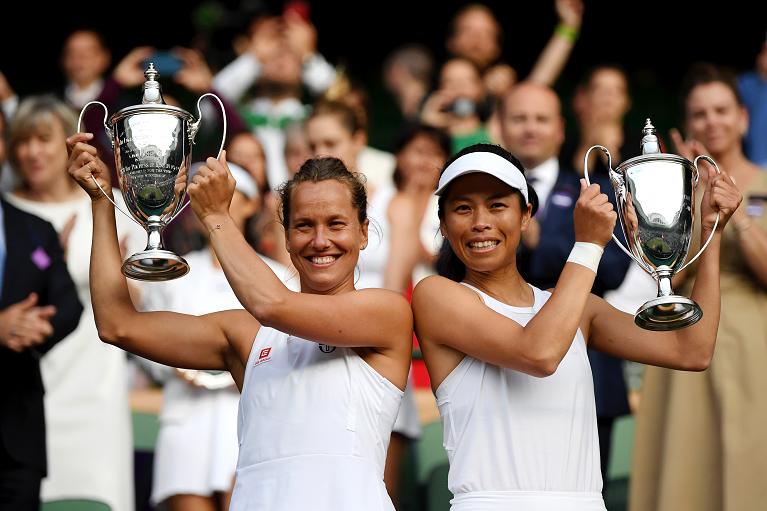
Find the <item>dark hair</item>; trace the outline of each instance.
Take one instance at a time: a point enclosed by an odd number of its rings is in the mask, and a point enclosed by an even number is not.
[[[459,282],[465,278],[466,270],[465,266],[452,249],[447,239],[445,239],[439,252],[436,267],[438,274],[454,281]],[[517,167],[524,174],[525,170],[520,161],[508,151],[500,146],[492,144],[482,143],[466,147],[451,157],[444,165],[441,174],[457,159],[464,155],[476,152],[488,152],[502,157]],[[440,221],[444,221],[445,213],[445,205],[451,185],[448,186],[439,197],[438,204],[438,214]],[[537,194],[532,186],[528,182],[528,189],[529,201],[532,206],[532,216],[537,212],[539,203]],[[521,208],[526,209],[527,205],[521,192],[514,190],[519,199]]]
[[[450,135],[443,129],[416,122],[405,124],[395,139],[393,148],[395,155],[403,150],[419,136],[423,136],[427,137],[438,146],[445,156],[450,155],[452,145]],[[398,190],[402,185],[402,173],[397,165],[392,176],[393,182]]]
[[[736,100],[737,104],[743,106],[743,101],[737,83],[736,74],[728,68],[719,66],[709,63],[702,62],[693,64],[686,74],[683,80],[681,99],[682,101],[682,112],[686,118],[687,107],[686,102],[693,89],[699,86],[714,83],[721,83],[731,90]]]
[[[455,13],[448,26],[448,38],[452,38],[456,36],[459,19],[471,11],[476,11],[481,12],[489,16],[494,21],[497,32],[497,43],[500,48],[502,48],[504,44],[504,35],[502,26],[492,10],[488,6],[481,3],[473,3],[463,6],[459,11]]]
[[[629,85],[628,74],[625,68],[616,63],[602,63],[590,67],[578,82],[577,89],[584,90],[590,87],[592,81],[597,74],[603,71],[614,71],[623,76],[627,86]]]
[[[306,160],[295,175],[279,187],[278,192],[281,206],[280,211],[280,221],[287,232],[289,228],[292,192],[300,184],[306,182],[315,183],[328,180],[334,180],[347,186],[351,193],[352,206],[357,210],[359,223],[364,223],[367,218],[367,197],[364,185],[364,178],[359,174],[350,172],[340,159],[332,157],[318,157]]]
[[[311,113],[307,119],[307,122],[314,118],[325,115],[333,115],[337,117],[341,124],[349,133],[354,134],[364,129],[364,121],[356,111],[350,106],[343,102],[335,100],[320,100],[314,105]]]

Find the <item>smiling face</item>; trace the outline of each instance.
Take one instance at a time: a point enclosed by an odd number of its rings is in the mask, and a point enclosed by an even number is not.
[[[52,113],[40,117],[31,129],[22,136],[18,138],[13,147],[13,160],[16,168],[26,186],[33,190],[43,190],[48,189],[58,180],[68,180],[66,169],[67,160],[66,135],[63,125]]]
[[[360,252],[367,244],[368,221],[360,224],[357,210],[353,205],[351,189],[345,183],[330,179],[317,182],[301,182],[291,192],[289,219],[286,231],[286,244],[293,264],[300,276],[302,292],[329,294],[354,290],[354,272]]]
[[[716,81],[694,87],[690,92],[686,101],[686,125],[689,136],[701,142],[712,155],[716,157],[740,147],[741,141],[746,132],[748,125],[748,116],[744,107],[738,103],[735,93],[724,83]]]
[[[96,33],[88,30],[83,30],[71,34],[65,43],[62,58],[62,65],[68,78],[81,87],[85,87],[99,79],[109,66],[110,60],[109,53]]]
[[[449,241],[454,252],[467,268],[467,272],[492,272],[516,266],[516,251],[519,244],[522,231],[526,229],[531,215],[531,205],[523,210],[519,193],[498,179],[488,174],[478,172],[459,177],[452,182],[444,203],[444,210],[441,226],[442,232]]]

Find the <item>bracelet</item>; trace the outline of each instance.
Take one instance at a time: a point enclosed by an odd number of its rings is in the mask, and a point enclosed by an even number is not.
[[[576,242],[568,257],[567,262],[571,262],[582,265],[596,273],[604,250],[602,247],[594,243],[584,242]]]
[[[579,31],[578,29],[560,22],[556,27],[554,31],[554,34],[562,37],[568,40],[569,42],[574,43],[576,42],[579,36]]]

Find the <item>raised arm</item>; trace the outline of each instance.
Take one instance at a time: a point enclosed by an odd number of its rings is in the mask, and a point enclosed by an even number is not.
[[[699,371],[707,368],[713,355],[719,322],[720,310],[719,266],[721,237],[724,227],[741,201],[741,196],[730,177],[725,174],[715,176],[712,168],[709,175],[701,205],[701,239],[704,243],[711,233],[717,212],[721,214],[720,222],[710,244],[700,257],[691,298],[700,305],[704,313],[702,319],[693,326],[671,332],[655,332],[642,329],[636,326],[631,315],[619,311],[595,296],[589,302],[584,319],[584,332],[588,332],[590,347],[617,357],[653,365],[677,369]]]
[[[203,316],[195,316],[166,312],[137,312],[131,300],[126,281],[120,270],[122,261],[117,237],[113,207],[90,177],[95,177],[103,189],[111,193],[108,171],[93,147],[88,144],[93,135],[80,133],[68,138],[68,144],[71,153],[68,166],[70,174],[92,198],[93,226],[90,269],[90,288],[94,314],[100,338],[106,342],[155,361],[176,367],[203,369],[230,369],[236,381],[241,378],[249,347],[247,341],[252,341],[258,328],[257,323],[240,311],[229,311]]]
[[[420,219],[414,201],[409,197],[398,193],[391,201],[388,213],[390,229],[390,248],[384,273],[384,288],[400,293],[405,292],[412,277],[413,270],[418,262],[423,249],[420,241],[419,224]]]
[[[241,303],[260,323],[300,337],[335,346],[376,348],[381,350],[394,349],[401,351],[410,345],[412,330],[412,316],[408,303],[402,296],[387,290],[369,289],[332,295],[321,295],[291,292],[248,244],[227,213],[235,183],[227,168],[225,150],[219,161],[210,157],[194,177],[189,189],[193,209],[210,233],[210,240],[230,284]]]
[[[555,29],[554,33],[539,57],[527,80],[552,87],[561,73],[569,58],[578,36],[582,22],[583,10],[583,0],[556,0],[555,4],[559,19],[559,23]]]
[[[567,262],[552,295],[533,319],[524,326],[486,307],[475,293],[467,288],[441,277],[431,277],[421,282],[414,291],[413,304],[417,337],[422,344],[431,375],[433,366],[440,365],[439,357],[430,357],[429,352],[440,353],[434,345],[446,346],[453,350],[493,364],[514,369],[536,376],[548,376],[554,372],[571,345],[587,303],[595,276],[595,271],[577,262]],[[594,184],[587,188],[582,182],[581,195],[575,208],[576,241],[604,246],[610,238],[617,216],[605,194],[599,193],[599,186]]]

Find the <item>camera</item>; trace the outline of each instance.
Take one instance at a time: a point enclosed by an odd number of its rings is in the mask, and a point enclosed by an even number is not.
[[[143,67],[146,68],[150,62],[154,64],[155,69],[157,70],[161,77],[171,77],[178,73],[183,68],[184,62],[177,56],[169,51],[160,51],[155,53],[143,62]]]
[[[477,105],[472,99],[461,97],[442,108],[443,112],[451,113],[457,117],[464,118],[469,117],[477,113]]]

